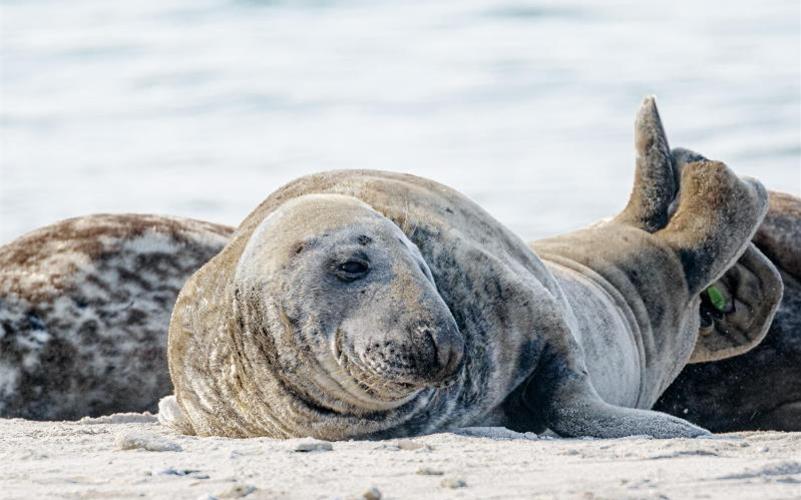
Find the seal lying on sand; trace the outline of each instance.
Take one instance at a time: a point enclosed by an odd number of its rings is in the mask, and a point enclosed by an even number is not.
[[[801,199],[784,193],[770,192],[768,213],[752,241],[779,269],[784,286],[784,295],[769,331],[761,343],[745,354],[720,361],[688,365],[657,403],[657,409],[683,417],[718,432],[749,430],[768,430],[801,431]],[[737,296],[746,293],[752,294],[760,286],[746,255],[713,286],[719,296],[715,302],[706,293],[702,306],[707,325],[731,330],[738,335],[756,327],[750,323],[754,316],[754,304],[744,303]]]
[[[698,162],[685,166],[679,183],[653,99],[645,100],[636,123],[637,179],[629,205],[615,220],[533,245],[538,254],[470,200],[445,186],[418,177],[378,171],[337,171],[300,178],[274,193],[244,220],[225,249],[189,279],[181,292],[171,319],[168,356],[176,395],[160,404],[162,421],[182,432],[196,435],[293,437],[309,435],[325,439],[376,438],[413,435],[465,425],[503,425],[518,430],[540,431],[547,427],[562,435],[610,437],[643,434],[659,437],[698,436],[707,432],[679,418],[648,410],[693,354],[699,329],[699,294],[742,255],[767,209],[767,193],[756,180],[740,180],[720,162]],[[706,348],[726,332],[715,332],[696,349],[696,357],[710,359],[722,354]],[[670,205],[680,188],[680,201],[672,218]],[[750,344],[753,339],[737,338],[736,343]]]
[[[192,220],[148,215],[93,215],[63,221],[34,231],[0,248],[0,417],[19,417],[31,419],[72,419],[115,412],[155,410],[158,399],[171,391],[166,355],[166,338],[170,311],[180,288],[190,275],[224,246],[232,230],[222,226]]]

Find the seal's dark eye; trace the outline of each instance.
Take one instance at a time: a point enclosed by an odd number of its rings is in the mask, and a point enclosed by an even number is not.
[[[335,273],[338,278],[344,281],[353,281],[364,277],[370,270],[368,262],[360,259],[351,259],[338,265],[337,265]]]

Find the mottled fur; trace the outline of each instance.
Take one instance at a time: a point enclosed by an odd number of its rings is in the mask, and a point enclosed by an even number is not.
[[[657,403],[656,409],[681,416],[718,432],[749,430],[768,430],[801,431],[801,199],[784,193],[770,192],[769,211],[753,240],[756,246],[779,269],[784,286],[784,295],[769,331],[762,342],[752,350],[742,355],[719,361],[695,364],[686,367]],[[725,291],[733,285],[748,290],[754,290],[754,273],[749,269],[734,267],[715,285]],[[731,317],[753,318],[755,309],[736,300],[728,311],[722,312],[709,311],[715,323],[731,323]]]
[[[171,391],[166,359],[166,338],[169,315],[179,290],[189,276],[223,247],[232,229],[194,220],[146,215],[93,215],[63,221],[31,232],[0,248],[0,416],[36,419],[72,419],[115,412],[154,410],[158,399]]]
[[[414,176],[374,171],[336,171],[304,177],[275,192],[243,221],[230,244],[187,282],[179,297],[170,325],[169,362],[177,398],[165,401],[165,422],[182,432],[202,435],[291,437],[310,435],[327,439],[402,436],[467,425],[500,424],[522,430],[550,428],[563,435],[622,436],[643,433],[659,437],[696,436],[706,432],[682,420],[647,410],[692,355],[698,335],[700,293],[744,252],[766,210],[767,194],[757,181],[739,179],[719,162],[698,162],[685,167],[679,182],[653,100],[647,99],[637,119],[637,180],[629,207],[616,220],[533,245],[542,258],[469,199],[446,187]],[[374,242],[362,258],[377,260],[375,273],[342,285],[328,271],[361,251],[356,243],[364,235]],[[410,368],[396,358],[378,366],[370,344],[389,360],[387,341],[402,348],[402,356],[423,361]],[[462,358],[452,373],[440,379],[441,364],[435,362],[440,341],[445,343],[450,359]],[[422,317],[434,343],[416,343],[414,317]],[[454,322],[461,340],[454,339]],[[675,185],[660,184],[669,177]]]

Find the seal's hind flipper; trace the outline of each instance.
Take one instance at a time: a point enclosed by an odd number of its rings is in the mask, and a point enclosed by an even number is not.
[[[702,324],[699,338],[691,358],[690,363],[715,361],[744,353],[760,343],[768,331],[772,320],[781,300],[783,287],[781,277],[773,264],[752,242],[742,256],[724,275],[702,293],[701,318]],[[790,235],[789,231],[777,232],[771,223],[775,218],[771,214],[781,212],[772,208],[781,195],[772,192],[769,197],[769,211],[753,240],[758,241],[761,235],[765,236],[765,247],[774,248],[768,241],[777,233]],[[690,164],[709,162],[702,154],[682,148],[676,148],[671,151],[672,162],[680,173]],[[801,204],[798,204],[798,214],[795,220],[801,220]],[[801,228],[797,228],[795,237],[801,240]],[[789,248],[785,243],[779,248]],[[801,246],[800,240],[796,248]],[[771,226],[768,231],[765,226]]]
[[[687,164],[682,168],[678,207],[666,227],[654,234],[675,249],[684,269],[687,285],[691,294],[699,294],[724,273],[745,251],[767,211],[767,192],[758,180],[747,178],[740,179],[722,163],[704,160]]]
[[[666,225],[669,217],[669,209],[677,194],[679,183],[678,174],[673,164],[667,138],[654,99],[652,95],[644,100],[636,117],[635,128],[636,169],[634,185],[627,206],[616,218],[616,222],[635,226],[649,232],[657,231]]]
[[[781,301],[783,286],[779,272],[754,244],[749,244],[748,248],[741,258],[718,280],[702,293],[701,314],[701,330],[689,363],[709,362],[743,354],[760,343],[768,332],[775,313]]]

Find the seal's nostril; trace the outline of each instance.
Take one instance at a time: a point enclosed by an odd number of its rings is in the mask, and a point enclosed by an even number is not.
[[[428,373],[426,377],[429,381],[437,383],[446,380],[455,374],[460,366],[463,353],[463,344],[457,335],[446,334],[437,336],[432,329],[427,328],[423,330],[426,341],[431,349],[427,354],[430,356],[426,364]]]

